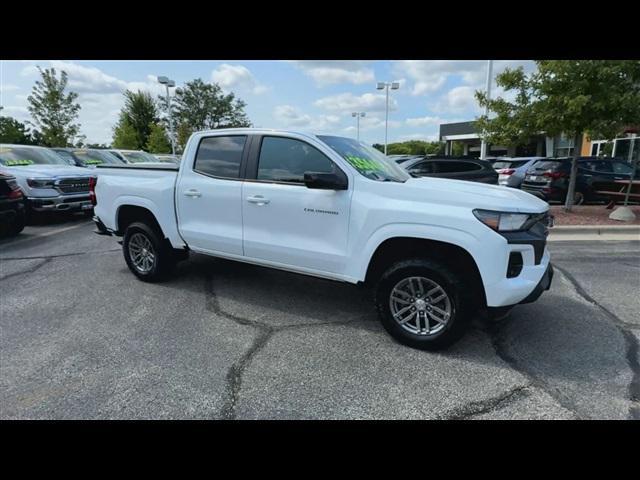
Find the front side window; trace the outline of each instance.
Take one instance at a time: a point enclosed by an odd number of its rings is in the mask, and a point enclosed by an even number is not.
[[[305,142],[289,138],[275,137],[263,137],[258,164],[257,180],[294,183],[304,183],[304,172],[329,173],[335,173],[337,168],[331,160],[314,147]]]
[[[383,181],[404,182],[410,178],[410,175],[392,159],[386,156],[378,150],[354,139],[334,136],[316,136],[342,157],[362,175],[369,179],[377,181]]]
[[[460,173],[483,169],[481,168],[483,167],[473,162],[457,161],[448,161],[446,162],[437,162],[437,169],[438,173]]]
[[[223,178],[236,179],[240,177],[240,168],[242,156],[247,136],[216,136],[202,139],[197,152],[194,167],[195,171],[204,174]]]
[[[425,162],[420,162],[414,165],[407,170],[413,175],[426,175],[434,173],[434,162],[424,161]]]

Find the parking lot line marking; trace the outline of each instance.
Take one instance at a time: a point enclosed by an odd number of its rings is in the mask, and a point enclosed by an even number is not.
[[[0,245],[7,246],[12,246],[26,242],[37,238],[41,238],[46,237],[67,231],[87,225],[91,223],[91,221],[87,221],[56,230],[53,230],[48,232],[31,235],[29,238],[19,239],[13,242],[6,243]]]

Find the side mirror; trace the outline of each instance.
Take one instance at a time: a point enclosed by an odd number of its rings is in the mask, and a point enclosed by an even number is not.
[[[347,190],[348,186],[348,180],[346,176],[341,170],[336,173],[330,173],[308,172],[304,172],[304,182],[307,188],[314,189],[339,190]]]

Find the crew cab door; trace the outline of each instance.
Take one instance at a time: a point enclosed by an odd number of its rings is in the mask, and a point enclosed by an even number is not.
[[[238,255],[243,255],[242,236],[242,183],[240,170],[248,142],[247,135],[205,136],[199,140],[194,160],[190,160],[193,156],[185,157],[180,178],[176,187],[176,205],[178,217],[178,226],[180,234],[192,249],[215,253],[216,252]]]
[[[339,273],[343,272],[346,258],[351,194],[351,185],[345,190],[336,190],[307,188],[303,180],[304,172],[344,173],[337,164],[321,151],[303,139],[275,135],[255,137],[247,169],[247,177],[243,185],[242,200],[242,211],[244,231],[244,256],[278,264],[291,266],[297,269]]]

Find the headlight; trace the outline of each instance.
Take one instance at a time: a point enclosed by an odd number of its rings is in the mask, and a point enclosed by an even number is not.
[[[492,229],[499,232],[525,230],[538,220],[539,214],[514,213],[475,209],[473,213],[480,221]]]
[[[55,180],[54,179],[42,178],[28,178],[27,181],[28,185],[33,188],[53,188],[55,184]]]

